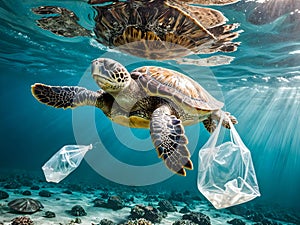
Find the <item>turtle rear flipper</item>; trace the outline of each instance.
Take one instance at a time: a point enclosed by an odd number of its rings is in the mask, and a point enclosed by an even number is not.
[[[64,109],[87,105],[96,106],[97,100],[101,95],[101,93],[90,91],[84,88],[75,86],[50,86],[38,83],[31,86],[31,90],[34,97],[40,102],[53,107],[58,108],[64,108]]]
[[[163,159],[167,167],[172,171],[180,175],[185,176],[186,174],[185,168],[190,170],[193,169],[193,165],[190,159],[190,154],[186,146],[188,142],[187,138],[184,133],[184,128],[180,120],[175,117],[177,116],[171,115],[171,109],[166,105],[164,105],[154,110],[150,124],[151,137],[158,154],[158,157]]]

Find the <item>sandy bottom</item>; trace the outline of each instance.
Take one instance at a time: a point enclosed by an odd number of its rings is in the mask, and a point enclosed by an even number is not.
[[[83,188],[83,191],[74,191],[70,194],[62,193],[69,188],[65,187],[58,187],[55,185],[44,182],[39,183],[40,190],[32,190],[27,186],[22,186],[17,189],[8,189],[4,188],[4,183],[0,183],[0,190],[7,192],[9,194],[9,198],[0,200],[0,224],[8,225],[11,224],[11,220],[19,216],[27,216],[34,221],[34,224],[43,225],[59,225],[76,224],[71,222],[76,219],[76,216],[72,216],[69,212],[73,206],[78,205],[83,207],[87,214],[86,216],[80,216],[81,224],[88,225],[99,224],[102,219],[107,219],[119,224],[129,220],[131,208],[138,204],[151,205],[158,208],[158,200],[144,200],[148,195],[155,196],[162,196],[167,193],[152,193],[148,191],[143,192],[128,188],[123,189],[119,187],[114,190],[108,187],[100,189],[98,188]],[[210,203],[205,200],[191,200],[188,204],[192,212],[200,212],[210,217],[211,223],[213,225],[229,224],[226,222],[236,218],[243,221],[247,224],[256,224],[255,222],[248,220],[243,217],[233,214],[228,210],[217,210],[212,207]],[[13,199],[26,197],[36,199],[40,201],[44,207],[41,211],[36,212],[32,214],[25,214],[21,215],[11,211],[7,205]],[[100,198],[102,193],[107,193],[110,195],[117,195],[122,196],[123,199],[133,197],[133,201],[125,203],[125,207],[119,210],[115,210],[99,207],[94,207],[93,199]],[[167,225],[171,225],[176,221],[182,219],[183,213],[179,213],[180,209],[187,205],[187,203],[177,201],[173,201],[173,203],[176,207],[178,212],[169,212],[166,218],[162,219],[160,224]],[[42,197],[38,195],[41,190],[46,190],[52,193],[51,197]],[[56,217],[52,218],[44,218],[46,210],[56,213]],[[30,190],[31,195],[27,196],[21,195],[24,190]],[[279,224],[296,224],[279,221]]]
[[[71,221],[76,219],[76,217],[69,214],[68,212],[74,205],[81,205],[85,210],[87,214],[86,216],[80,216],[81,224],[91,225],[92,224],[98,224],[103,219],[107,219],[117,223],[121,223],[128,220],[132,206],[139,204],[147,205],[150,203],[144,200],[147,196],[146,194],[136,193],[134,199],[134,203],[127,204],[123,209],[117,210],[95,207],[92,201],[101,194],[101,191],[97,191],[93,193],[86,193],[72,192],[72,194],[61,193],[66,189],[54,188],[45,188],[42,190],[47,190],[53,193],[51,197],[37,197],[40,190],[36,191],[31,191],[33,196],[25,196],[11,192],[6,190],[10,195],[9,199],[1,200],[1,204],[4,205],[0,214],[0,222],[2,222],[6,225],[10,224],[12,219],[18,216],[25,216],[9,212],[9,208],[5,206],[9,200],[24,197],[28,197],[39,200],[43,204],[44,208],[42,210],[32,214],[24,214],[27,216],[37,224],[42,225],[47,225],[70,224]],[[224,224],[224,220],[230,220],[234,218],[244,219],[241,217],[219,212],[210,208],[210,207],[202,203],[192,211],[201,212],[209,216],[210,216],[212,224]],[[183,214],[178,212],[169,212],[167,217],[162,220],[160,224],[171,225],[177,220],[181,220]],[[43,217],[46,211],[51,211],[56,214],[56,218],[47,218]],[[178,211],[186,204],[182,203],[178,203],[176,207]],[[152,206],[157,207],[154,201]],[[219,218],[214,218],[218,213]],[[119,193],[110,193],[114,195]]]

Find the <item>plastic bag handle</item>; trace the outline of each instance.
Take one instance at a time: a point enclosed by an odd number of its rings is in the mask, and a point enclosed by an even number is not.
[[[249,168],[248,164],[249,164],[249,160],[245,160],[245,156],[247,155],[248,159],[252,160],[251,159],[251,155],[250,152],[240,137],[233,124],[228,116],[226,115],[227,118],[229,122],[230,127],[230,131],[231,141],[235,143],[235,144],[239,146],[242,153],[241,156],[243,161],[246,166],[245,170],[246,168],[245,175],[244,179],[246,180],[248,175],[249,175],[249,171],[248,173]],[[257,182],[255,172],[254,170],[254,179],[256,184]],[[251,164],[252,162],[252,161],[250,162]]]
[[[228,117],[230,116],[225,115],[230,127],[230,135],[231,141],[238,145],[242,147],[242,149],[247,149],[247,148],[240,137],[233,124],[230,118]]]

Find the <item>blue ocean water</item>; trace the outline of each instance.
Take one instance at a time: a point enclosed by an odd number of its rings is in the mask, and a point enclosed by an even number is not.
[[[300,24],[299,9],[294,8],[280,14],[272,20],[258,24],[251,22],[258,16],[252,12],[258,3],[251,1],[216,8],[222,11],[231,22],[238,22],[243,32],[238,39],[241,44],[237,51],[228,55],[236,58],[229,64],[213,67],[202,67],[190,65],[178,65],[171,61],[159,62],[141,59],[111,50],[88,37],[65,38],[57,36],[38,27],[35,20],[39,17],[31,12],[32,8],[45,5],[54,5],[68,8],[76,13],[80,18],[80,24],[92,29],[94,12],[85,1],[34,1],[22,0],[9,1],[1,0],[0,5],[0,61],[1,81],[0,96],[1,100],[0,115],[1,126],[0,133],[1,147],[0,168],[4,174],[16,171],[22,171],[42,173],[41,166],[61,147],[68,144],[96,144],[100,141],[93,138],[95,130],[103,146],[116,161],[112,162],[107,161],[102,174],[94,171],[86,161],[68,178],[77,182],[86,181],[100,185],[111,180],[115,186],[124,184],[129,185],[126,181],[127,172],[116,162],[122,162],[135,168],[160,163],[149,139],[149,131],[125,128],[111,123],[100,110],[96,111],[90,107],[79,108],[74,111],[50,108],[37,102],[31,94],[30,87],[35,82],[57,85],[81,85],[97,91],[97,87],[90,75],[90,62],[97,57],[113,57],[127,65],[128,71],[144,64],[165,66],[185,72],[213,94],[217,98],[225,102],[226,109],[238,118],[239,122],[236,129],[251,152],[262,196],[253,202],[300,211],[300,127]],[[193,153],[192,158],[195,169],[188,172],[187,178],[170,174],[166,178],[149,185],[159,186],[171,191],[179,191],[186,189],[197,192],[197,173],[198,151],[210,136],[202,126],[197,125],[185,128],[190,140],[189,148]],[[270,7],[260,14],[271,14],[277,9]],[[160,176],[150,171],[143,179],[148,180],[147,176]],[[119,182],[112,177],[122,177],[126,179]],[[96,129],[87,125],[92,121]],[[136,185],[134,176],[129,181]],[[103,159],[98,161],[105,164]]]

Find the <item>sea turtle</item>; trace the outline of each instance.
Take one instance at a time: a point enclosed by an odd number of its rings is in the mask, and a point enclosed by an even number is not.
[[[35,98],[42,103],[58,108],[72,108],[89,105],[100,108],[105,114],[110,119],[114,122],[125,126],[137,128],[150,128],[150,132],[153,143],[158,153],[158,157],[163,159],[167,167],[175,173],[185,176],[186,172],[185,169],[192,169],[193,165],[190,159],[190,154],[187,148],[188,140],[184,132],[184,126],[198,123],[203,121],[204,125],[209,132],[213,132],[220,117],[223,112],[221,109],[224,104],[213,97],[202,87],[196,82],[187,76],[174,70],[153,66],[144,66],[136,69],[129,73],[124,66],[118,62],[108,58],[98,58],[92,62],[92,75],[95,81],[101,89],[95,92],[78,86],[50,86],[38,83],[32,85],[32,93]],[[238,123],[236,119],[227,112],[228,116],[234,124]],[[229,129],[229,121],[225,119],[222,124]]]
[[[34,13],[46,16],[37,20],[37,25],[42,28],[50,31],[60,36],[68,37],[83,36],[92,36],[100,43],[106,46],[115,47],[119,50],[139,57],[158,60],[177,59],[192,54],[204,54],[213,53],[218,51],[225,52],[231,52],[236,50],[239,42],[231,42],[239,36],[240,31],[233,32],[238,26],[238,24],[225,24],[227,20],[223,14],[218,10],[187,4],[191,3],[206,4],[204,5],[215,4],[222,5],[239,1],[237,0],[200,0],[196,1],[188,0],[183,1],[167,0],[135,0],[121,1],[91,0],[89,2],[96,13],[94,20],[95,25],[92,32],[78,24],[79,17],[73,12],[65,8],[54,6],[43,6],[32,9]]]

